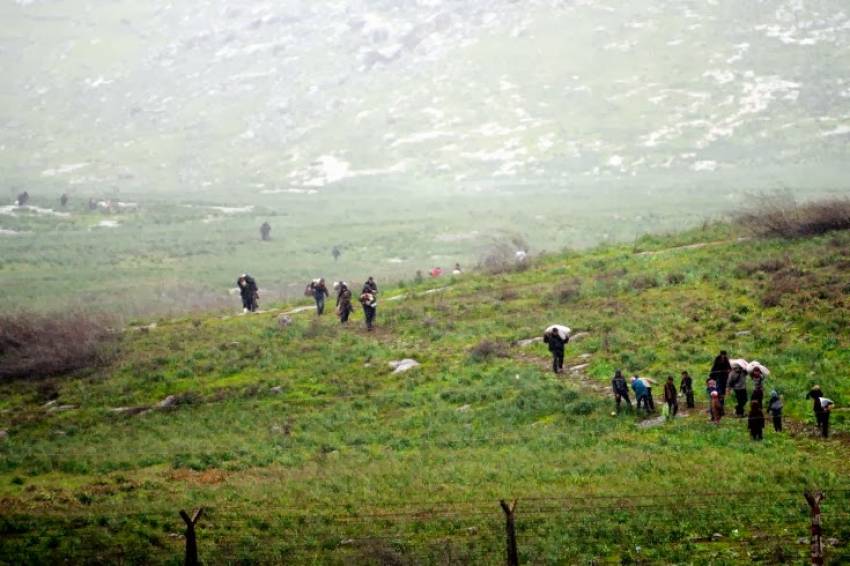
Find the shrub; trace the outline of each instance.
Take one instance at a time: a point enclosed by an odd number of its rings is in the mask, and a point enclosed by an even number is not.
[[[823,234],[833,231],[850,229],[850,198],[835,198],[798,205],[790,195],[760,195],[758,206],[740,216],[740,220],[758,235],[770,237],[795,238]]]
[[[778,306],[785,295],[799,292],[803,285],[805,279],[800,272],[792,271],[784,271],[774,275],[768,285],[762,297],[762,306],[767,307],[773,307]]]
[[[474,360],[479,361],[487,360],[496,357],[506,357],[507,353],[504,345],[497,342],[485,339],[471,349],[470,354]]]
[[[103,364],[111,357],[116,334],[110,331],[105,318],[87,315],[79,312],[62,314],[43,314],[21,313],[0,316],[0,379],[35,378],[66,374],[78,370]]]
[[[646,289],[653,288],[658,286],[658,281],[655,275],[638,275],[631,280],[630,285],[634,290],[641,291]]]
[[[678,285],[684,283],[685,279],[685,275],[681,273],[671,273],[667,275],[667,281],[669,285]]]

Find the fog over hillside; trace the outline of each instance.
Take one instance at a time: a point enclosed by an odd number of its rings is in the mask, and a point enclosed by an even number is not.
[[[77,188],[99,185],[126,191],[188,191],[267,192],[318,191],[353,178],[424,179],[435,186],[472,191],[515,185],[592,186],[597,183],[696,185],[751,189],[783,186],[829,188],[845,173],[850,133],[850,19],[845,1],[764,0],[759,2],[638,0],[633,2],[573,1],[253,1],[188,0],[173,2],[7,0],[0,5],[3,80],[0,107],[0,171],[8,184]]]

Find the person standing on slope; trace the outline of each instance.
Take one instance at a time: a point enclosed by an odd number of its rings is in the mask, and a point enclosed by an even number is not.
[[[544,333],[543,340],[548,346],[549,350],[552,354],[553,358],[553,371],[557,374],[563,371],[565,345],[569,342],[569,329],[565,327],[557,325],[553,325],[546,329]]]
[[[329,294],[324,278],[320,278],[313,283],[311,288],[314,299],[316,303],[317,315],[320,316],[323,314],[325,305],[325,298],[329,296]]]
[[[746,404],[748,400],[747,385],[747,374],[739,365],[731,370],[727,384],[729,391],[734,392],[736,400],[735,412],[737,418],[743,418]]]
[[[723,413],[725,404],[725,396],[727,388],[727,383],[730,371],[733,370],[726,351],[722,350],[715,359],[712,366],[710,374],[710,378],[714,379],[717,387],[718,399],[721,409],[721,414]]]
[[[341,324],[347,323],[350,315],[353,311],[352,302],[352,294],[346,283],[343,281],[338,284],[336,301],[337,311]]]
[[[377,299],[376,295],[377,291],[377,287],[371,277],[370,277],[364,285],[364,286],[359,299],[363,309],[366,321],[367,330],[371,332],[374,328],[374,322],[376,315]]]
[[[647,398],[648,391],[644,382],[636,375],[631,378],[631,387],[635,393],[636,401],[636,406],[639,411],[642,405],[647,414],[650,412],[649,405]]]
[[[694,408],[695,406],[694,398],[693,381],[691,377],[687,371],[682,371],[680,385],[680,390],[686,398],[686,404],[687,408]]]
[[[783,403],[777,391],[773,390],[771,393],[769,402],[768,409],[771,414],[775,432],[782,432],[782,415]]]
[[[670,417],[675,417],[678,411],[678,404],[677,397],[678,393],[675,386],[673,376],[668,376],[664,386],[664,399],[667,405]]]
[[[759,401],[752,401],[748,418],[748,427],[752,439],[759,441],[763,439],[763,431],[765,424],[765,417]]]
[[[615,399],[616,411],[619,414],[621,406],[621,401],[624,400],[631,411],[632,405],[630,400],[627,383],[620,369],[617,369],[612,380],[612,387]]]
[[[237,279],[237,285],[239,289],[243,305],[243,313],[254,312],[258,309],[258,297],[259,299],[258,287],[255,279],[246,273],[244,273]]]

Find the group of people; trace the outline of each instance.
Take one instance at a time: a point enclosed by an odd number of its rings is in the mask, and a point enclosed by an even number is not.
[[[726,351],[722,351],[715,359],[706,382],[706,393],[709,400],[708,414],[712,423],[718,424],[725,413],[725,399],[730,393],[735,395],[735,413],[738,418],[746,417],[750,434],[754,440],[762,440],[766,421],[765,406],[776,432],[782,432],[782,419],[783,401],[777,390],[772,390],[766,405],[764,401],[764,385],[768,370],[758,362],[747,363],[743,360],[730,360]],[[615,401],[616,413],[620,412],[623,402],[631,410],[630,388],[635,395],[637,411],[642,409],[649,413],[656,412],[651,388],[657,383],[651,379],[634,375],[628,383],[621,370],[617,368],[611,382]],[[664,384],[663,397],[667,407],[667,413],[671,418],[678,413],[679,395],[684,396],[688,408],[695,408],[693,379],[687,371],[682,371],[678,390],[672,376],[668,377]],[[815,385],[805,398],[812,400],[815,419],[823,437],[827,437],[829,432],[829,415],[835,403],[823,396],[820,386]],[[556,373],[563,358],[563,346],[557,342],[554,348],[550,342]],[[752,384],[752,394],[748,393],[748,377]],[[745,414],[748,403],[749,411]]]
[[[364,284],[359,299],[364,312],[365,321],[368,330],[372,332],[377,312],[377,304],[378,286],[371,275]],[[334,284],[333,288],[336,293],[336,312],[342,324],[346,324],[354,310],[352,303],[353,295],[348,284],[344,280]],[[305,290],[305,295],[311,296],[315,299],[317,315],[320,316],[324,314],[325,306],[325,299],[331,296],[323,277],[310,281]]]

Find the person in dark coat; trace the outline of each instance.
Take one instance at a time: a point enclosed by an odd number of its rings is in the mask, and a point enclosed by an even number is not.
[[[264,241],[270,241],[270,236],[271,228],[270,224],[266,221],[261,225],[260,229],[261,239]]]
[[[715,359],[711,368],[710,377],[715,380],[717,386],[718,398],[721,409],[721,415],[724,411],[726,390],[729,374],[732,368],[726,351],[723,349]]]
[[[359,299],[364,311],[367,328],[370,333],[374,328],[374,322],[376,315],[377,299],[368,281],[363,288],[362,292]]]
[[[563,369],[565,346],[569,339],[569,335],[564,340],[558,331],[544,332],[543,340],[548,346],[549,350],[552,354],[553,358],[553,370],[556,374],[561,373]]]
[[[695,406],[694,398],[693,381],[691,377],[687,371],[682,371],[679,389],[686,399],[686,404],[687,408],[694,408]]]
[[[259,296],[257,283],[254,278],[247,274],[242,274],[237,281],[237,285],[239,289],[243,304],[243,312],[255,312],[258,308],[258,300]]]
[[[821,433],[824,438],[828,437],[829,421],[829,412],[822,402],[823,394],[819,385],[814,385],[812,389],[806,394],[806,399],[812,399],[813,403],[813,410],[817,426],[821,431]]]
[[[322,278],[312,284],[311,288],[314,299],[316,303],[317,315],[320,316],[324,313],[325,298],[330,296],[324,279]]]
[[[735,411],[738,418],[743,418],[746,404],[748,400],[747,387],[747,374],[741,367],[735,367],[729,375],[728,385],[728,389],[734,393],[736,398],[736,404]]]
[[[763,430],[765,426],[765,417],[759,401],[752,401],[750,405],[750,411],[748,417],[748,428],[752,439],[759,441],[763,439]]]
[[[619,414],[621,406],[621,401],[625,401],[630,411],[632,407],[628,390],[628,386],[624,377],[622,374],[620,369],[617,369],[612,379],[612,387],[615,399],[616,411]]]
[[[63,193],[60,198],[60,204],[63,208],[67,206],[69,199],[67,193]]]
[[[373,277],[369,276],[364,286],[364,291],[365,293],[368,287],[368,291],[373,295],[378,296],[378,287]]]
[[[30,199],[30,194],[26,191],[24,191],[17,195],[17,197],[16,201],[18,206],[22,207],[26,205]]]
[[[678,411],[678,404],[677,397],[678,393],[672,376],[669,375],[664,385],[664,399],[667,405],[671,417],[674,417]]]
[[[773,390],[771,393],[770,399],[768,405],[768,410],[772,416],[772,420],[775,432],[782,432],[782,415],[783,403],[777,391]]]
[[[342,324],[347,323],[350,315],[353,311],[352,300],[352,293],[345,282],[338,283],[336,303],[338,315]]]

